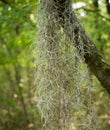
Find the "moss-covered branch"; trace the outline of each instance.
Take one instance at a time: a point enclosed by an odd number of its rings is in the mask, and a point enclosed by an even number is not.
[[[92,73],[96,76],[102,85],[107,91],[110,95],[110,65],[109,65],[106,63],[104,61],[102,56],[95,46],[94,42],[90,39],[81,25],[75,14],[72,10],[72,7],[71,0],[54,0],[55,7],[58,14],[58,17],[60,21],[61,26],[63,27],[65,32],[70,38],[72,42],[78,50],[80,53],[79,47],[81,43],[80,43],[78,39],[79,35],[82,40],[85,61],[87,64]]]

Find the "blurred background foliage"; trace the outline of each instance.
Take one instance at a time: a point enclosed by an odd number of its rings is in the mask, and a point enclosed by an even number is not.
[[[36,34],[37,29],[36,26],[37,25],[36,16],[39,12],[37,12],[38,0],[0,0],[0,130],[41,130],[42,123],[40,119],[40,116],[37,110],[36,105],[34,100],[35,96],[34,74],[35,68],[35,62],[34,58],[35,52],[31,50],[33,42],[35,42],[37,37]],[[109,0],[74,0],[73,8],[75,9],[76,13],[82,24],[86,29],[86,30],[94,41],[97,47],[101,52],[105,59],[110,65],[110,4]],[[93,92],[95,100],[96,107],[100,120],[101,130],[110,130],[110,104],[109,97],[103,88],[100,84],[95,77],[93,77],[95,90]]]

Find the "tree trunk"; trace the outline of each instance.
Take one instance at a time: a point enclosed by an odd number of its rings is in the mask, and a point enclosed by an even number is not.
[[[106,6],[107,12],[110,16],[110,4],[109,0],[106,0]]]
[[[72,10],[72,7],[71,0],[54,0],[55,5],[54,7],[56,10],[58,14],[58,18],[60,21],[60,23],[63,28],[65,32],[70,38],[72,42],[77,49],[80,54],[81,51],[79,47],[81,43],[79,42],[78,38],[79,36],[82,40],[83,47],[84,53],[84,57],[85,61],[88,66],[90,70],[98,79],[102,85],[107,91],[110,95],[110,65],[109,65],[104,61],[102,56],[98,50],[97,49],[94,43],[89,37],[86,33],[82,26],[81,25],[75,14]]]
[[[99,7],[98,0],[93,0],[93,4],[96,9],[98,10]]]

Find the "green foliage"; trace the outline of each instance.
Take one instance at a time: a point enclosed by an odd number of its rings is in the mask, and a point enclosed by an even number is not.
[[[34,82],[34,77],[35,63],[33,62],[36,52],[31,52],[31,46],[37,37],[36,34],[37,26],[36,17],[36,13],[39,14],[41,12],[37,12],[38,0],[6,0],[0,2],[0,130],[41,130],[41,124],[40,116],[36,107],[34,100],[35,95],[34,94],[35,89]],[[108,63],[110,63],[110,23],[110,18],[109,14],[107,14],[104,0],[99,0],[99,11],[94,7],[92,2],[87,0],[74,0],[75,3],[82,2],[86,4],[85,8],[76,9],[77,14],[79,18],[83,24],[89,34],[95,42],[98,49],[101,51]],[[110,107],[110,103],[107,95],[104,90],[94,76],[94,81],[95,91],[93,91],[93,94],[96,102],[95,102],[99,117],[101,118],[100,123],[102,127],[102,130],[109,130],[110,126],[110,113],[109,109]],[[71,67],[70,70],[71,72]]]
[[[36,35],[35,37],[36,31],[36,21],[35,19],[37,2],[36,1],[23,0],[25,1],[19,1],[15,0],[17,1],[8,1],[8,3],[4,3],[0,1],[0,30],[1,28],[0,35],[0,88],[0,130],[15,130],[19,129],[24,130],[35,130],[40,124],[40,117],[34,103],[34,83],[33,85],[34,79],[33,75],[34,76],[33,72],[34,68],[33,58],[31,56],[30,47],[33,42],[34,42]]]

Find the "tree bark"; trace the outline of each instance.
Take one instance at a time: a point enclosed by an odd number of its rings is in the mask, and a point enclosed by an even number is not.
[[[107,12],[110,16],[110,4],[109,0],[106,0],[106,6]]]
[[[110,65],[109,65],[104,61],[102,56],[98,50],[97,49],[94,43],[89,37],[86,33],[84,29],[81,25],[75,14],[72,9],[72,5],[71,0],[54,0],[56,10],[58,14],[58,19],[60,20],[60,24],[63,28],[65,32],[70,38],[72,42],[77,49],[80,54],[81,54],[81,51],[79,47],[81,43],[79,42],[78,38],[80,37],[82,40],[84,55],[84,57],[85,61],[89,68],[91,72],[95,75],[102,85],[110,95]]]
[[[98,10],[99,7],[98,0],[93,0],[93,4],[96,9]]]

